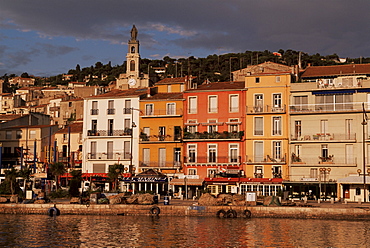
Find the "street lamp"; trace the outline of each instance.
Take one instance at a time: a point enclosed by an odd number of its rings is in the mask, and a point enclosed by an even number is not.
[[[232,71],[231,60],[234,59],[238,59],[238,57],[230,57],[229,59],[230,73],[230,81],[231,83],[233,78],[232,76],[232,72],[231,69]]]
[[[367,122],[368,118],[366,113],[364,103],[362,103],[363,111],[363,120],[361,124],[362,124],[363,128],[362,132],[363,138],[362,142],[363,142],[362,152],[363,158],[363,173],[364,171],[363,177],[363,181],[364,199],[364,204],[366,201],[366,175],[365,173],[366,169],[365,152],[365,134]]]
[[[324,189],[325,201],[326,199],[327,194],[326,189],[326,175],[329,174],[330,174],[331,170],[331,168],[321,168],[319,169],[320,173],[320,186],[319,184],[320,188],[320,200],[321,198],[321,176],[323,173],[324,177]]]

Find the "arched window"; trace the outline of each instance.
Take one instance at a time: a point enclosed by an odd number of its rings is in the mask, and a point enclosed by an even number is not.
[[[130,62],[130,71],[135,71],[135,61],[133,60],[131,61]]]
[[[131,49],[131,53],[135,53],[135,46],[132,46]]]

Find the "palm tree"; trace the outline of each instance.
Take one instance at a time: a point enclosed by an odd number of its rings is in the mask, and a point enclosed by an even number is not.
[[[66,171],[64,164],[60,162],[56,162],[58,163],[54,163],[50,164],[49,169],[51,173],[55,178],[56,185],[56,189],[58,190],[60,185],[59,184],[59,176],[60,176],[67,172]]]
[[[24,193],[26,193],[26,181],[29,180],[32,173],[32,169],[30,168],[22,168],[18,173],[20,177],[22,177],[24,181],[23,183],[24,189]]]
[[[121,164],[113,164],[115,165],[110,165],[109,168],[108,176],[113,184],[113,189],[116,190],[117,188],[117,182],[118,178],[120,175],[124,170],[124,166]]]
[[[15,183],[16,183],[16,179],[19,175],[18,169],[17,171],[14,167],[10,169],[5,171],[5,180],[9,182],[10,183],[11,193],[13,196],[15,191],[14,189]]]

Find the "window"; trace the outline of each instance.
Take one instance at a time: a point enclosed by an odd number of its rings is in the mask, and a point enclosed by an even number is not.
[[[63,142],[66,142],[68,139],[68,134],[64,133],[66,134],[63,134]]]
[[[108,106],[107,113],[108,115],[115,114],[114,104],[114,100],[109,100],[108,102]]]
[[[230,95],[229,106],[229,112],[239,112],[239,95]]]
[[[147,135],[148,137],[150,134],[150,127],[144,127],[143,129],[143,133]]]
[[[108,141],[107,144],[107,159],[113,159],[113,141]]]
[[[273,94],[273,107],[274,109],[272,110],[280,110],[282,106],[282,95],[279,93],[275,94]]]
[[[301,122],[300,120],[296,120],[295,123],[294,136],[295,134],[294,138],[297,139],[299,139],[301,136],[302,135],[301,130]]]
[[[124,131],[127,132],[130,128],[131,130],[131,120],[127,118],[125,119],[124,120]]]
[[[255,78],[255,83],[260,83],[260,78],[258,77]]]
[[[255,174],[254,172],[255,178],[263,178],[263,167],[261,166],[255,166]]]
[[[124,114],[131,114],[131,110],[132,112],[131,107],[131,100],[125,100]]]
[[[295,145],[294,149],[295,153],[295,155],[299,158],[301,158],[301,155],[302,145]],[[300,162],[298,161],[293,161],[296,162]]]
[[[167,88],[167,92],[170,93],[172,92],[172,85],[168,85]]]
[[[113,128],[113,124],[114,120],[112,119],[108,119],[108,131],[107,129],[108,136],[113,136],[114,132]]]
[[[188,171],[188,175],[197,175],[197,170],[192,168],[189,168]]]
[[[294,105],[294,109],[292,110],[300,111],[309,109],[308,108],[308,96],[294,96],[293,99]]]
[[[282,147],[281,146],[282,142],[280,141],[273,141],[273,157],[275,160],[279,160],[276,162],[280,162],[281,158],[282,150],[281,152]]]
[[[353,135],[352,133],[353,131],[352,132],[353,119],[346,119],[345,122],[345,133],[346,139],[351,139]]]
[[[310,178],[318,178],[318,169],[316,168],[311,168],[310,171]]]
[[[208,132],[211,133],[217,132],[217,120],[209,120],[208,123],[209,123],[208,128]]]
[[[255,117],[254,120],[254,135],[263,135],[263,117]]]
[[[189,107],[188,111],[189,109],[188,113],[191,114],[196,114],[197,112],[197,97],[189,97]]]
[[[96,159],[97,143],[94,141],[93,141],[89,144],[91,145],[90,148],[91,159]]]
[[[97,115],[98,113],[98,101],[92,101],[92,104],[91,115]]]
[[[187,126],[187,130],[189,133],[193,133],[197,132],[197,125],[189,125]],[[188,123],[197,123],[197,120],[188,120]]]
[[[166,148],[159,148],[158,152],[159,156],[158,159],[159,167],[165,167],[166,165]]]
[[[166,114],[169,115],[175,115],[176,113],[176,104],[174,103],[167,103],[166,110]]]
[[[218,111],[218,101],[217,96],[209,96],[208,103],[208,112],[211,113],[217,113]]]
[[[215,177],[217,173],[217,169],[212,169],[214,168],[210,169],[207,169],[207,177],[211,178]]]
[[[161,141],[165,140],[166,132],[166,127],[164,126],[160,126],[159,129],[159,137],[158,137],[160,141]]]
[[[280,135],[282,134],[281,121],[281,117],[279,116],[277,117],[273,117],[273,127],[272,134],[275,135]]]
[[[361,188],[357,188],[355,189],[356,195],[361,195]]]
[[[326,135],[324,134],[328,133],[328,120],[320,120],[320,133]]]
[[[135,71],[135,62],[136,61],[132,60],[130,62],[130,71],[133,71],[131,72]],[[135,49],[134,46],[133,49]]]
[[[215,144],[212,144],[208,145],[208,162],[211,163],[216,163],[217,153],[217,146]]]
[[[327,144],[323,144],[322,146],[321,144],[321,157],[324,158],[328,158],[329,154],[328,150],[328,146]]]
[[[130,141],[124,141],[124,159],[130,159],[131,157],[131,152]]]
[[[143,148],[143,159],[142,166],[149,166],[150,164],[150,148]]]
[[[254,162],[262,162],[263,160],[263,141],[254,141]]]
[[[237,163],[239,159],[238,158],[239,154],[238,149],[238,144],[230,144],[229,147],[229,158],[231,159],[229,159],[231,163]]]
[[[345,154],[346,164],[354,164],[354,158],[353,153],[354,155],[353,145],[351,144],[346,144],[345,147]]]
[[[152,104],[146,104],[145,107],[145,114],[148,115],[153,115],[154,113],[154,105]]]
[[[316,95],[315,99],[316,103],[316,110],[324,110],[328,111],[339,110],[352,110],[353,108],[353,95],[349,94],[335,94],[331,95]]]
[[[276,76],[275,79],[275,80],[278,84],[281,80],[280,76]]]
[[[239,120],[237,119],[230,119],[229,122],[229,132],[238,132],[239,130]]]
[[[256,94],[255,96],[254,111],[257,112],[262,112],[263,110],[263,94]]]
[[[96,132],[97,130],[97,120],[92,120],[91,123],[91,128],[92,132]]]
[[[273,166],[272,169],[272,173],[274,178],[281,178],[282,176],[281,170],[281,166]]]
[[[181,166],[181,148],[177,148],[179,147],[175,148],[174,149],[174,165],[177,166]]]
[[[196,145],[188,145],[188,153],[189,161],[190,163],[195,162],[196,162]]]
[[[17,130],[16,133],[16,139],[22,139],[22,131],[21,130]]]
[[[29,135],[29,139],[33,140],[34,139],[36,138],[36,130],[30,130]]]
[[[8,130],[6,132],[6,139],[12,139],[12,131]]]

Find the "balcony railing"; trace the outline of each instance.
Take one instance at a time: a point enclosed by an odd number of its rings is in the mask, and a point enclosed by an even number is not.
[[[107,115],[111,115],[115,114],[115,109],[113,108],[111,109],[107,109]]]
[[[180,161],[162,161],[164,162],[158,161],[149,161],[143,162],[145,161],[139,161],[140,168],[141,167],[156,167],[160,168],[164,167],[169,168],[180,168],[182,164],[182,162]]]
[[[323,166],[323,164],[330,166],[330,164],[335,164],[335,166],[345,165],[349,166],[353,166],[357,164],[357,159],[356,157],[350,158],[339,157],[333,156],[325,158],[324,158],[320,156],[303,157],[299,157],[293,158],[293,155],[290,162],[291,166],[302,166],[302,164],[305,166],[310,165],[314,165],[318,167]]]
[[[317,133],[315,134],[306,134],[298,136],[296,135],[292,135],[291,138],[292,141],[300,141],[304,142],[315,141],[328,141],[333,140],[331,141],[348,140],[356,140],[356,133],[351,133],[347,134],[343,133]]]
[[[195,132],[197,133],[191,133],[185,132],[184,135],[184,139],[236,139],[240,140],[244,136],[244,132],[242,131],[238,131],[240,132],[224,132],[220,133],[216,132],[211,133],[205,132],[201,133]]]
[[[191,163],[214,164],[240,164],[241,162],[241,156],[229,157],[231,156],[190,156],[184,158],[184,163]]]
[[[127,129],[121,130],[88,130],[87,135],[90,136],[131,136],[132,132],[132,129],[128,128]]]
[[[345,112],[355,112],[362,111],[362,103],[354,102],[350,102],[346,103],[336,103],[314,104],[310,104],[290,105],[289,107],[289,111],[291,114],[306,113],[321,113],[338,111]],[[368,110],[370,106],[365,105],[365,108]]]
[[[98,115],[99,113],[99,109],[91,109],[91,112],[90,110],[91,115]]]
[[[181,109],[156,109],[148,111],[140,112],[140,115],[143,117],[147,117],[164,116],[182,116],[183,114],[183,110]]]
[[[247,106],[247,111],[246,109],[247,114],[251,114],[266,113],[285,113],[286,111],[286,105],[277,106],[265,105],[261,106],[257,106],[253,105],[254,106]]]
[[[267,155],[259,157],[247,156],[246,159],[247,164],[259,164],[263,163],[268,164],[285,164],[286,162],[286,154],[282,155],[281,154],[280,158],[274,158],[273,156]]]
[[[120,152],[104,152],[102,153],[88,153],[87,155],[87,159],[94,160],[125,160],[130,159],[130,153]]]
[[[174,135],[176,136],[170,135],[151,135],[141,134],[140,137],[140,141],[143,142],[156,142],[161,141],[168,142],[181,141],[181,135]]]

